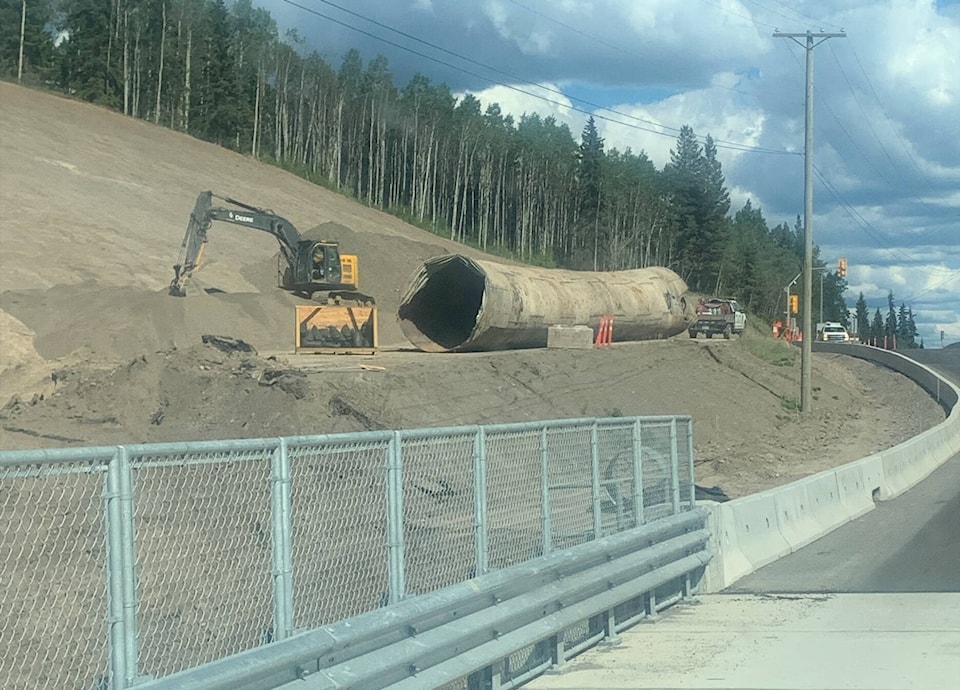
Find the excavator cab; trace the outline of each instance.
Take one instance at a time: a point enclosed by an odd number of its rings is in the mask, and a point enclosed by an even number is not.
[[[341,284],[342,276],[339,249],[336,242],[320,242],[308,240],[301,240],[297,252],[298,264],[295,282],[302,285],[332,286]]]

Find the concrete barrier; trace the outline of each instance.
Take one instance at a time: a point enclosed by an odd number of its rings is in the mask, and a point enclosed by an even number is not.
[[[742,498],[727,504],[732,511],[734,528],[736,532],[740,550],[744,557],[754,570],[763,566],[792,551],[791,546],[780,530],[776,498],[774,492],[766,492]]]
[[[790,552],[794,551],[811,541],[811,535],[818,533],[819,525],[811,509],[811,501],[808,492],[808,483],[804,481],[796,481],[777,490],[770,492],[777,508],[777,523],[781,534],[790,547]]]
[[[896,497],[910,489],[929,475],[947,458],[957,452],[956,433],[957,424],[950,424],[949,417],[945,422],[909,440],[881,453],[884,478],[879,497],[882,501]],[[959,406],[950,417],[957,417],[960,412]]]
[[[837,468],[836,473],[841,499],[851,520],[858,518],[874,508],[875,495],[879,495],[883,482],[883,472],[882,459],[879,453]]]
[[[946,421],[890,449],[780,487],[725,503],[699,502],[711,510],[714,557],[700,583],[700,592],[718,592],[759,568],[806,545],[874,508],[876,498],[884,500],[900,495],[925,478],[960,449],[960,390],[928,368],[896,353],[863,346],[819,344],[814,345],[815,351],[856,356],[888,367],[906,375],[927,390],[947,411]]]
[[[708,527],[713,537],[712,541],[713,559],[701,578],[700,589],[705,592],[715,592],[723,589],[730,584],[750,573],[755,569],[742,551],[735,516],[735,502],[723,503],[697,502],[709,510]]]

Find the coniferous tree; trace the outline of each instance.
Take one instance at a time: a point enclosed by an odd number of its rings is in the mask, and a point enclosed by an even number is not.
[[[907,332],[907,337],[908,347],[913,348],[917,347],[916,339],[918,335],[914,315],[911,308],[908,308],[907,313],[907,321],[908,325]]]
[[[202,29],[205,35],[201,56],[199,92],[195,107],[195,115],[191,117],[192,130],[204,138],[226,147],[235,147],[235,138],[240,124],[239,91],[236,74],[230,52],[231,48],[232,22],[224,0],[214,0],[208,7],[202,21]]]
[[[6,27],[0,34],[0,75],[16,79],[19,75],[22,81],[29,83],[40,82],[50,72],[54,46],[55,34],[51,30],[56,20],[54,0],[4,0],[0,5],[0,26]],[[24,28],[21,38],[21,23]]]
[[[671,158],[664,171],[669,191],[670,217],[676,239],[678,271],[696,291],[716,292],[722,279],[721,270],[728,224],[726,214],[729,210],[729,199],[713,139],[708,136],[705,145],[701,147],[691,127],[683,126],[678,137],[676,149],[671,150]]]
[[[111,23],[111,3],[103,0],[63,0],[62,8],[62,41],[57,52],[59,56],[59,82],[64,90],[90,102],[115,108],[120,105],[120,81],[118,68],[110,59],[110,42],[114,27]]]
[[[602,187],[602,162],[604,155],[604,140],[599,136],[594,119],[590,115],[584,127],[578,152],[578,207],[579,227],[584,238],[590,237],[592,241],[589,246],[592,252],[592,262],[593,270],[598,270],[599,250],[601,240],[600,215]]]
[[[847,285],[845,280],[834,272],[823,271],[821,282],[815,284],[818,290],[823,289],[824,321],[835,321],[841,323],[847,329],[851,329],[851,321],[847,306],[843,296],[846,290]]]
[[[908,315],[905,303],[901,302],[897,316],[897,325],[896,334],[898,347],[903,348],[907,348],[911,347],[910,338],[910,327],[908,321]]]
[[[722,259],[727,242],[729,225],[727,215],[730,209],[729,193],[725,186],[725,180],[720,162],[717,158],[717,150],[712,136],[707,134],[704,145],[703,178],[706,205],[704,226],[705,240],[709,249],[704,261],[705,278],[715,278],[714,292],[719,292],[722,280]]]
[[[871,326],[870,333],[871,337],[877,344],[882,345],[885,332],[885,327],[884,322],[879,306],[875,312]]]
[[[869,312],[863,292],[861,291],[855,306],[855,321],[860,342],[865,342],[869,340],[870,332],[870,321]]]
[[[898,328],[897,315],[894,300],[893,292],[889,290],[887,299],[888,303],[888,310],[885,323],[884,334],[887,337],[890,348],[897,334]]]

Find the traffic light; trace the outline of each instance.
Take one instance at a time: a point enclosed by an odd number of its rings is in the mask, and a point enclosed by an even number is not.
[[[789,297],[789,307],[791,313],[796,314],[799,312],[799,295],[790,294]]]
[[[838,264],[838,268],[837,272],[838,276],[842,278],[847,276],[847,262],[846,258],[840,258]]]

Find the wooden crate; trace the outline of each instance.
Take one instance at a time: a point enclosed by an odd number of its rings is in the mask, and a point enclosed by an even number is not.
[[[296,310],[295,349],[296,353],[329,354],[376,354],[379,345],[376,307],[368,307],[333,305],[297,305]]]

